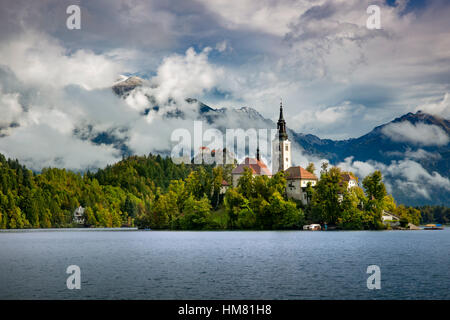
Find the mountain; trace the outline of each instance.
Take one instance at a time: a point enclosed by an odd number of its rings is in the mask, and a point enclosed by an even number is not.
[[[142,86],[144,82],[144,80],[143,79],[136,76],[132,76],[123,80],[123,79],[116,82],[112,87],[113,91],[118,95],[120,96],[124,96],[137,87]]]
[[[450,133],[450,121],[433,115],[419,111],[415,113],[408,113],[389,122],[376,127],[368,133],[360,137],[344,140],[323,139],[311,134],[298,133],[288,129],[289,139],[301,149],[304,155],[320,159],[327,159],[333,164],[338,164],[351,157],[352,161],[359,161],[371,167],[384,169],[383,173],[387,184],[391,186],[392,192],[399,202],[411,205],[438,204],[450,205],[450,145],[449,141]],[[261,114],[251,107],[229,108],[213,108],[195,99],[187,98],[185,102],[198,106],[197,119],[202,120],[224,132],[232,123],[234,128],[248,129],[253,128],[276,128],[276,124],[272,120],[264,118]],[[113,91],[120,97],[126,97],[130,92],[143,84],[143,79],[133,77],[117,83],[113,87]],[[163,116],[170,117],[185,118],[185,113],[180,109],[172,109]],[[149,97],[149,109],[160,110],[153,97]],[[93,143],[105,143],[100,136]],[[113,144],[109,135],[104,134],[109,143]],[[122,145],[122,150],[128,150]],[[444,139],[435,140],[440,137]],[[428,133],[432,134],[427,138]]]
[[[406,114],[386,124],[380,125],[365,135],[358,138],[338,141],[327,139],[321,139],[313,135],[309,135],[294,133],[294,140],[304,147],[309,153],[323,156],[333,162],[341,162],[348,157],[353,156],[354,160],[365,161],[372,160],[386,164],[396,160],[402,160],[406,157],[413,158],[429,171],[436,171],[442,175],[448,176],[450,171],[449,163],[450,161],[450,147],[448,143],[443,145],[420,145],[406,141],[396,141],[387,136],[384,129],[393,124],[403,123],[408,122],[414,125],[419,124],[433,125],[439,128],[448,135],[450,135],[450,121],[420,111],[414,114],[410,113]]]
[[[303,150],[303,154],[316,158],[327,159],[334,165],[345,162],[348,157],[353,163],[357,160],[362,170],[366,165],[383,171],[385,181],[390,187],[392,193],[398,202],[416,206],[428,204],[450,205],[450,138],[450,121],[439,117],[420,112],[414,113],[408,113],[388,123],[378,126],[368,133],[358,138],[343,140],[322,139],[314,135],[298,133],[288,129],[290,140],[297,144]],[[264,118],[251,108],[242,108],[234,111],[240,114],[240,122],[245,130],[245,123],[250,123],[255,127],[276,128],[275,122]],[[394,127],[402,133],[402,128],[425,131],[411,132],[411,136],[396,136],[389,136],[389,130]],[[424,137],[418,141],[411,139],[421,133],[427,134],[429,130],[432,134],[429,141]],[[435,132],[442,134],[445,138],[441,141],[432,141]],[[219,112],[210,110],[207,115],[212,118],[211,114]],[[254,126],[256,118],[258,125]],[[359,175],[363,179],[361,171]]]

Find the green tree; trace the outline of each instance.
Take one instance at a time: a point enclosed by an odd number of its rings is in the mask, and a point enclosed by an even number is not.
[[[239,216],[240,211],[245,208],[249,209],[248,206],[248,200],[239,192],[238,192],[237,188],[231,188],[227,190],[224,201],[225,206],[228,217],[228,229],[233,229],[238,226],[236,223]]]
[[[314,163],[310,162],[306,168],[306,171],[311,172],[309,173],[315,174],[315,167]]]
[[[342,182],[341,172],[339,168],[333,167],[328,170],[328,166],[325,162],[322,166],[321,178],[316,185],[311,204],[312,218],[318,223],[327,223],[331,225],[336,224],[344,209],[342,205],[343,200],[348,192]]]
[[[369,200],[373,200],[382,201],[385,196],[387,195],[385,186],[383,182],[382,181],[382,176],[381,172],[377,170],[378,171],[376,171],[370,175],[366,176],[363,181],[363,186],[369,199]]]
[[[201,200],[196,200],[192,194],[186,200],[184,206],[183,212],[180,218],[180,224],[182,229],[191,230],[199,230],[204,229],[207,223],[207,216],[210,214],[211,206],[207,197],[205,195]]]
[[[254,178],[252,173],[249,168],[245,167],[242,175],[239,179],[237,188],[239,193],[244,197],[248,199],[251,198],[254,193]]]
[[[265,208],[273,218],[273,229],[298,229],[302,227],[304,223],[304,216],[302,210],[297,208],[295,203],[291,201],[284,200],[282,196],[276,191],[269,200],[269,205]]]

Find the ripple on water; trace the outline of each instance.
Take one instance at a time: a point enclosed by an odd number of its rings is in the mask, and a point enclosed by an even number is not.
[[[0,232],[0,299],[235,299],[449,299],[450,231],[446,229],[438,232],[216,232],[178,232],[82,231]],[[71,264],[80,265],[82,277],[82,290],[68,290],[66,286],[66,267]],[[382,290],[368,290],[366,286],[366,267],[373,264],[380,265],[382,281]]]

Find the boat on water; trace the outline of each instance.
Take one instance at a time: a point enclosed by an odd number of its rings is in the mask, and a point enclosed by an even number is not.
[[[428,224],[426,225],[425,225],[423,229],[426,230],[442,230],[445,228],[440,224]]]
[[[311,224],[309,225],[305,225],[303,226],[303,230],[315,231],[319,231],[322,230],[321,225],[319,224]]]

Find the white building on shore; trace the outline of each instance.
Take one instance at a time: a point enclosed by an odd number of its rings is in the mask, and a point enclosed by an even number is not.
[[[286,193],[288,197],[294,199],[299,200],[305,205],[307,205],[311,199],[309,199],[306,191],[308,184],[313,187],[318,183],[318,178],[312,173],[311,173],[300,166],[290,167],[285,171],[286,175],[285,175],[287,182]]]
[[[73,216],[73,221],[78,224],[84,224],[85,220],[84,214],[85,210],[82,206],[80,206],[76,209],[75,210]]]

